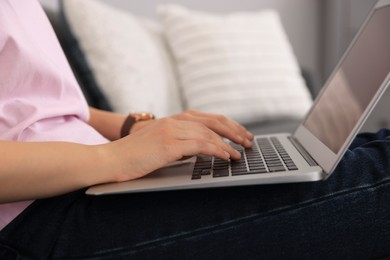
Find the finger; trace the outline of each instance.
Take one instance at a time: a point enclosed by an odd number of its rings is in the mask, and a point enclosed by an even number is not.
[[[253,134],[251,133],[243,126],[236,121],[229,118],[223,115],[214,114],[210,113],[207,113],[195,110],[189,110],[188,112],[193,115],[201,117],[211,117],[219,121],[220,122],[230,126],[237,129],[237,131],[242,133],[242,137],[244,137],[250,140],[254,139],[253,138]]]
[[[188,121],[190,120],[203,123],[209,128],[221,135],[229,139],[234,142],[242,145],[248,148],[252,146],[253,135],[244,127],[235,121],[230,119],[225,116],[221,115],[206,113],[194,110],[190,110],[186,112]]]
[[[219,135],[204,125],[200,123],[193,122],[181,121],[181,125],[177,127],[177,133],[174,133],[175,138],[179,140],[193,140],[207,143],[212,144],[219,147],[225,151],[229,153],[230,157],[234,159],[239,159],[241,154],[237,151],[230,145],[223,140],[220,135]]]
[[[240,155],[239,152],[238,152],[233,149],[235,151],[232,153],[230,153],[224,149],[219,146],[212,143],[200,141],[201,140],[186,140],[181,142],[179,146],[182,151],[184,156],[190,156],[194,155],[201,154],[218,157],[224,160],[233,159],[239,159]]]

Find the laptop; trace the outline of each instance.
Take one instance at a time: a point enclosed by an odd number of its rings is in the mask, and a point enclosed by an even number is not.
[[[390,83],[390,0],[379,0],[329,78],[308,112],[293,134],[283,133],[255,136],[252,149],[246,149],[236,144],[231,144],[242,153],[240,161],[226,161],[216,158],[199,155],[184,161],[180,161],[155,171],[144,177],[135,180],[119,183],[100,184],[89,188],[86,193],[92,195],[113,194],[135,192],[145,192],[184,189],[209,188],[233,186],[301,182],[325,180],[331,175],[350,144]]]

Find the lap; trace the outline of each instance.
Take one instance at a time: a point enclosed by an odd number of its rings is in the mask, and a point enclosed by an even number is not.
[[[133,257],[139,259],[161,255],[165,258],[251,258],[260,255],[267,259],[286,257],[312,258],[319,255],[329,258],[346,258],[354,256],[361,258],[370,258],[387,253],[384,246],[389,244],[390,223],[388,219],[390,192],[390,166],[385,154],[390,155],[386,141],[357,147],[347,152],[334,173],[328,180],[314,183],[303,183],[164,192],[94,197],[85,195],[80,191],[49,199],[36,201],[0,233],[0,251],[15,251],[22,255],[30,255],[42,256],[42,259],[53,258],[109,259]]]

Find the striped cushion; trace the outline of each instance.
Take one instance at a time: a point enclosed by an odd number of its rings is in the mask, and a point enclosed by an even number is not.
[[[271,10],[265,10],[260,12],[219,15],[193,11],[174,5],[166,5],[159,8],[160,17],[163,24],[165,33],[179,68],[180,81],[186,101],[186,106],[208,112],[225,114],[242,123],[247,123],[284,117],[302,117],[311,105],[311,98],[302,76],[291,46],[283,29],[278,14]]]

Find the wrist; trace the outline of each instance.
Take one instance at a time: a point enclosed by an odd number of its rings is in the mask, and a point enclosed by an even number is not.
[[[121,174],[120,170],[122,167],[120,159],[118,156],[117,149],[118,149],[117,144],[118,141],[114,141],[109,143],[98,145],[90,146],[93,151],[93,155],[92,157],[94,162],[95,168],[91,182],[89,186],[104,183],[117,182],[121,178]]]

